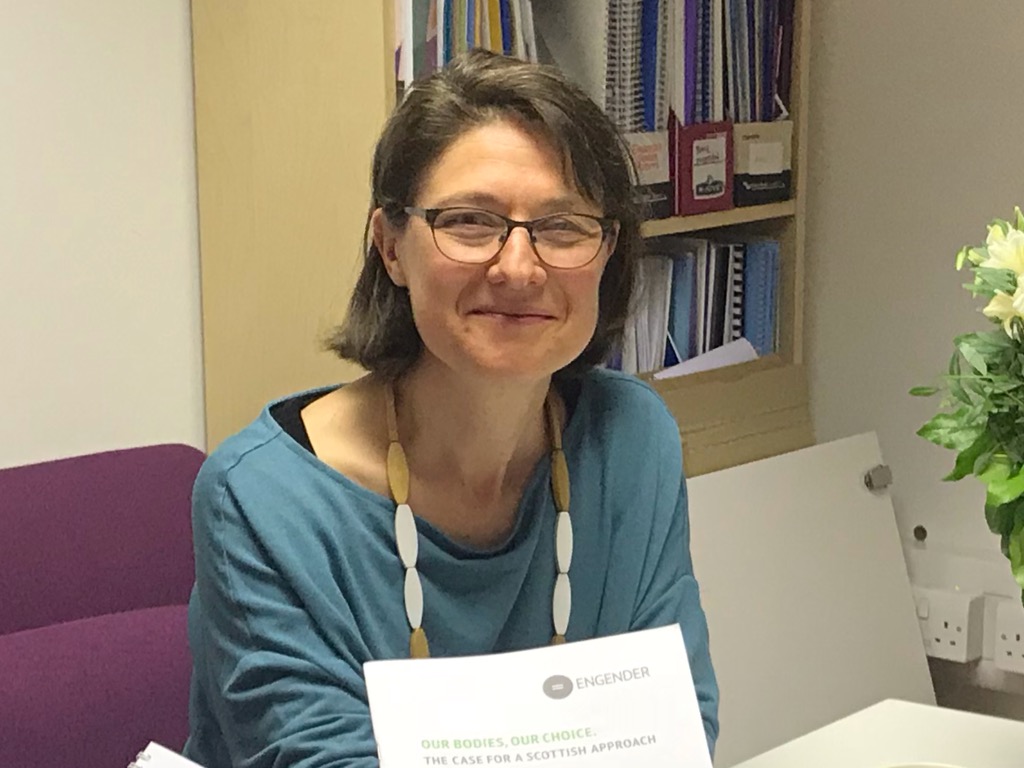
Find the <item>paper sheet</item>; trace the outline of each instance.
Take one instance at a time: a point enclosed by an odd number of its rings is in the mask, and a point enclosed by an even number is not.
[[[747,339],[741,337],[739,340],[727,343],[710,351],[655,373],[654,378],[659,380],[671,378],[755,360],[758,356],[756,351]]]
[[[629,764],[651,768],[711,768],[706,739],[680,628],[673,626],[525,651],[473,657],[369,662],[364,669],[381,768],[413,768],[417,766],[448,766],[542,764],[553,767],[616,768]]]

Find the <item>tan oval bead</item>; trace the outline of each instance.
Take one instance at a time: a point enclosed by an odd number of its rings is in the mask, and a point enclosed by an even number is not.
[[[545,404],[549,436],[553,449],[562,450],[561,421],[553,399],[550,394]]]
[[[413,631],[410,636],[410,658],[419,659],[430,658],[429,645],[425,631],[420,627]]]
[[[566,639],[564,635],[560,634],[555,634],[552,638],[551,645],[560,645],[566,643]]]
[[[569,512],[570,492],[569,474],[564,452],[560,450],[553,450],[552,455],[552,475],[551,479],[552,491],[556,507],[558,512]]]
[[[398,442],[390,442],[387,457],[387,473],[390,490],[394,501],[398,504],[408,504],[409,488],[409,471],[403,448]]]

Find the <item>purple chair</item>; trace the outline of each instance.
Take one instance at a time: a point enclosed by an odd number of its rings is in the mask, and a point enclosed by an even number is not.
[[[191,662],[187,642],[187,604],[194,576],[190,520],[191,487],[205,454],[185,445],[159,445],[90,455],[0,470],[0,766],[35,768],[68,765],[84,768],[119,768],[151,739],[180,750],[188,731],[187,704]]]

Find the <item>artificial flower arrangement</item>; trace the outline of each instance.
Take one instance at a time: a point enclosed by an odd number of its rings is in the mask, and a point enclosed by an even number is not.
[[[987,303],[981,312],[997,326],[992,330],[961,335],[954,338],[955,350],[939,386],[914,387],[909,393],[918,396],[944,395],[939,412],[918,430],[919,436],[956,452],[954,470],[943,479],[954,481],[973,475],[986,485],[985,517],[990,530],[1000,537],[1003,554],[1008,558],[1016,581],[1024,591],[1024,400],[1024,215],[1018,206],[1013,222],[996,219],[990,224],[985,245],[963,247],[956,257],[956,269],[970,268],[974,279],[963,286],[976,297],[984,297]]]

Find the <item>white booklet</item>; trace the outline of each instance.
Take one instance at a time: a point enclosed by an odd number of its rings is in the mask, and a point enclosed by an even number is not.
[[[146,748],[136,756],[135,761],[128,766],[128,768],[202,768],[198,764],[154,742],[150,742]]]
[[[419,660],[374,661],[363,665],[381,768],[411,768],[415,766],[478,766],[544,763],[553,767],[608,768],[635,765],[647,768],[711,768],[711,761],[680,626],[673,626],[531,650],[481,656]]]

